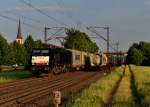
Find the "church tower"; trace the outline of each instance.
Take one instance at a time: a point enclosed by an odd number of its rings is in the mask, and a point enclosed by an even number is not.
[[[23,39],[21,31],[21,23],[19,18],[19,20],[18,31],[16,39],[16,42],[22,45],[23,43]]]

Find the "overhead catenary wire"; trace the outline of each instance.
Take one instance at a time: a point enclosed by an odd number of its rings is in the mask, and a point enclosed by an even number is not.
[[[7,11],[4,13],[9,13],[23,18],[31,21],[39,24],[40,23],[41,24],[45,24],[40,21],[41,20],[34,19],[30,17],[25,16],[19,13],[17,13],[13,11]]]
[[[62,15],[66,15],[68,19],[69,17],[77,26],[77,30],[79,26],[80,29],[87,30],[86,27],[86,26],[83,22],[82,20],[82,22],[77,18],[76,18],[73,16],[72,15],[69,11],[66,10],[64,4],[62,0],[55,0],[56,3],[58,7],[64,10],[64,11],[59,12],[64,14]],[[83,27],[82,28],[82,26],[83,26]],[[84,28],[86,29],[83,29]]]
[[[13,18],[0,14],[0,17],[13,21],[17,22],[17,20]]]
[[[12,21],[17,23],[19,21],[17,19],[7,16],[0,14],[0,18],[1,17],[8,20]],[[38,31],[42,31],[42,32],[44,31],[39,28],[27,23],[23,22],[22,21],[23,24],[29,27]]]
[[[67,11],[63,11],[64,14],[69,18],[76,24],[77,24],[77,30],[78,28],[79,23],[81,25],[85,28],[86,31],[87,29],[86,30],[87,27],[82,23],[80,23],[82,22],[78,19],[74,17],[73,17],[71,13]],[[65,10],[64,5],[62,0],[55,0],[55,1],[59,7]],[[104,37],[100,36],[106,41],[107,41]],[[88,36],[91,38],[94,38],[92,37]],[[82,28],[81,26],[80,28]],[[94,30],[94,29],[93,28],[93,30]]]
[[[38,8],[37,8],[30,3],[25,1],[26,0],[20,0],[21,2],[28,6],[32,8],[41,14],[45,16],[59,24],[66,26],[67,26],[69,27],[70,26],[61,21],[51,16],[45,12]]]
[[[86,27],[87,27],[85,23],[84,22],[83,20],[81,23],[80,17],[79,19],[79,15],[75,15],[78,16],[78,18],[73,16],[72,16],[71,12],[70,12],[66,10],[67,11],[63,12],[66,16],[72,20],[77,26],[77,30],[78,28],[78,27],[84,31],[84,30],[87,31]],[[65,10],[63,0],[55,0],[55,1],[59,7]],[[84,29],[83,30],[83,28],[84,28]]]
[[[53,37],[57,34],[62,32],[62,29],[58,29],[56,32],[51,35],[48,39],[49,40],[56,37]]]
[[[79,20],[75,19],[76,18],[72,16],[70,12],[67,11],[64,7],[64,5],[62,1],[61,2],[60,4],[60,0],[55,0],[55,1],[57,5],[57,7],[58,5],[60,9],[61,8],[65,10],[60,13],[62,13],[72,20],[74,23],[78,25],[78,22],[81,22]]]
[[[71,16],[71,14],[67,11],[63,12],[63,13],[67,15],[65,16],[68,16],[71,20],[72,18],[72,22],[73,20],[77,25],[79,21],[80,23],[82,22],[75,19],[75,18]],[[61,5],[63,5],[62,0],[56,0],[55,1],[60,8],[64,9],[65,8]],[[95,29],[93,29],[92,32],[96,32],[96,35],[100,37],[104,40],[107,41],[107,39],[102,36],[98,33],[97,33]],[[110,47],[114,50],[115,50],[117,49],[113,48],[110,44],[109,47]],[[83,26],[86,28],[87,28],[84,24]],[[59,2],[61,1],[61,3]]]
[[[22,2],[32,8],[37,11],[41,14],[48,17],[49,18],[54,21],[58,23],[63,25],[67,26],[69,25],[67,25],[63,22],[62,22],[51,16],[45,12],[38,8],[37,8],[29,2],[25,1],[26,0],[21,0]],[[66,15],[70,17],[77,25],[79,21],[80,22],[81,25],[81,21],[75,20],[77,19],[75,19],[67,12],[66,11]],[[57,3],[60,8],[64,8],[63,7],[58,1],[59,0],[56,0]],[[84,27],[86,27],[85,25]]]
[[[72,16],[71,12],[66,10],[66,11],[62,11],[64,15],[65,15],[69,18],[77,25],[77,30],[79,27],[80,31],[81,29],[87,33],[89,33],[86,31],[89,31],[85,28],[87,27],[83,21],[82,22],[79,20],[80,19],[76,17]],[[59,7],[60,8],[64,9],[65,10],[65,6],[64,5],[63,0],[55,0],[55,1]],[[90,35],[89,37],[91,38]],[[79,15],[77,16],[79,17]]]
[[[108,42],[107,38],[104,37],[98,32],[97,31],[95,28],[101,28],[106,29],[108,27],[99,27],[95,26],[91,26],[86,28],[88,29],[86,30],[92,31],[90,32],[94,33],[99,37],[105,41]],[[116,49],[112,46],[113,45],[109,43],[109,47],[115,51],[117,51],[117,49]],[[109,41],[110,43],[110,40]]]

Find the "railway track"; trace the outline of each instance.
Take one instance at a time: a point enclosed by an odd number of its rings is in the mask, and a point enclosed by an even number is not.
[[[54,77],[50,78],[49,77],[39,78],[35,78],[19,81],[17,83],[17,81],[2,85],[0,85],[0,107],[42,107],[47,105],[50,101],[50,95],[53,90],[60,90],[62,93],[63,98],[66,98],[72,94],[82,89],[99,78],[100,78],[101,74],[100,72],[88,72],[90,73],[84,72],[73,72],[71,73],[70,73]]]

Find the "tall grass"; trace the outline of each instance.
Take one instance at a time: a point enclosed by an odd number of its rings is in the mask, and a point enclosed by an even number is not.
[[[97,82],[92,84],[88,89],[86,89],[82,92],[77,95],[71,97],[67,102],[62,105],[62,107],[101,107],[104,103],[108,95],[108,94],[111,90],[115,83],[119,78],[122,73],[123,68],[121,67],[118,68],[114,70],[116,71],[114,71],[110,74],[99,80]]]
[[[142,100],[141,102],[143,106],[144,105],[146,106],[144,107],[150,106],[150,67],[136,66],[132,65],[131,68],[135,76],[135,78],[137,89],[139,93]]]
[[[0,83],[2,83],[14,80],[21,79],[28,78],[32,76],[30,72],[28,71],[7,71],[3,72],[0,72]]]
[[[112,103],[113,107],[135,107],[134,104],[133,98],[130,86],[131,86],[130,81],[131,73],[130,75],[129,69],[130,68],[126,67],[125,74],[123,77],[119,87]]]

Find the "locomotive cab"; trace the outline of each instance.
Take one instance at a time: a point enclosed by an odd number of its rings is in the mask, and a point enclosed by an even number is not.
[[[53,59],[52,61],[53,57],[50,55],[51,51],[49,48],[33,48],[31,56],[31,67],[30,68],[32,73],[34,74],[38,74],[38,76],[41,72],[48,73],[50,70],[51,66],[54,66],[52,65]]]
[[[31,67],[30,67],[32,74],[39,75],[42,73],[47,73],[51,72],[55,74],[56,74],[63,72],[67,72],[66,67],[70,66],[71,58],[70,60],[71,54],[71,53],[65,49],[63,48],[33,48],[31,58]]]

